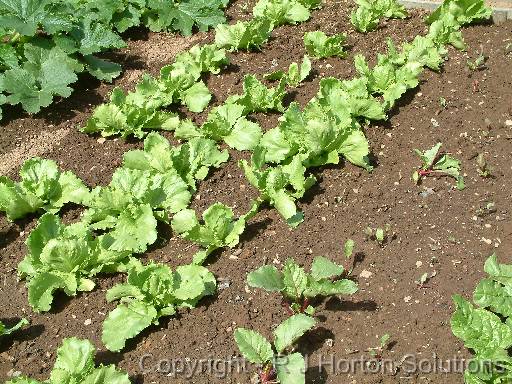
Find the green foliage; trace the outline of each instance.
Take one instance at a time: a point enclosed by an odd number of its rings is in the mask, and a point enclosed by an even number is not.
[[[509,350],[512,345],[511,317],[510,305],[512,301],[512,266],[498,264],[497,258],[494,254],[487,259],[484,269],[489,276],[480,281],[474,292],[473,300],[477,308],[457,294],[453,298],[456,310],[451,319],[452,334],[463,340],[465,346],[473,351],[474,357],[464,375],[466,383],[496,384],[505,382],[512,377],[512,360]]]
[[[437,143],[435,146],[425,152],[415,149],[415,153],[422,159],[422,165],[419,171],[415,171],[412,176],[413,181],[417,182],[418,184],[422,177],[433,175],[446,175],[455,178],[457,182],[457,189],[462,190],[466,187],[465,186],[463,177],[460,173],[460,161],[446,154],[441,154],[439,153],[442,143]]]
[[[309,75],[311,71],[311,61],[307,55],[305,55],[300,66],[298,63],[294,62],[290,65],[287,72],[280,70],[274,72],[269,74],[265,75],[265,78],[272,81],[286,79],[286,83],[294,87],[298,87]]]
[[[194,27],[197,27],[199,31],[207,31],[210,27],[214,27],[226,21],[223,10],[227,4],[227,0],[186,0],[176,1],[154,0],[148,0],[148,9],[144,14],[145,23],[151,30],[156,32],[165,30],[170,31],[177,31],[186,36],[191,35]]]
[[[258,205],[254,203],[249,212],[241,216],[235,220],[232,209],[220,203],[215,203],[203,212],[202,218],[203,224],[199,222],[194,211],[190,209],[186,209],[181,211],[174,216],[172,222],[172,227],[175,232],[186,239],[198,244],[206,250],[200,251],[194,256],[194,264],[201,264],[206,260],[207,256],[217,249],[224,247],[234,248],[239,242],[239,238],[245,229],[246,223],[251,218],[257,213]]]
[[[273,27],[271,21],[267,19],[252,19],[247,21],[239,21],[235,24],[231,25],[222,24],[218,25],[215,31],[215,42],[219,47],[234,51],[244,50],[249,51],[260,50],[262,45],[266,43],[270,37]]]
[[[316,58],[338,57],[343,58],[347,55],[343,49],[347,38],[347,34],[336,34],[328,37],[324,32],[320,31],[314,31],[304,33],[304,44],[308,54]]]
[[[66,204],[70,202],[80,204],[89,197],[89,189],[71,172],[61,172],[54,161],[37,158],[32,158],[24,163],[20,171],[21,182],[15,182],[5,176],[0,176],[0,211],[6,212],[7,217],[11,220],[15,220],[23,217],[30,213],[36,212],[42,209],[49,212],[56,213]]]
[[[441,6],[436,9],[427,19],[427,23],[431,24],[436,21],[444,19],[448,15],[452,15],[457,24],[461,26],[489,19],[492,14],[492,9],[485,6],[485,2],[482,0],[445,0]]]
[[[68,296],[72,296],[81,291],[90,291],[96,286],[90,278],[102,271],[114,271],[122,267],[128,260],[130,253],[116,246],[115,234],[107,234],[94,238],[93,234],[86,224],[81,222],[65,226],[57,216],[47,213],[41,217],[36,227],[29,236],[26,242],[29,252],[19,264],[18,269],[19,276],[27,280],[29,303],[36,312],[50,311],[55,290],[63,290]]]
[[[87,340],[81,340],[73,337],[64,339],[61,346],[57,351],[57,357],[49,379],[42,382],[36,380],[21,376],[6,382],[6,384],[61,384],[65,383],[100,384],[130,384],[128,374],[117,370],[115,366],[113,365],[95,367],[94,360],[95,349],[91,342]]]
[[[16,324],[9,328],[6,326],[0,321],[0,337],[12,334],[20,329],[24,326],[29,324],[29,321],[23,318]]]
[[[241,328],[236,329],[234,337],[238,347],[241,353],[247,360],[260,366],[259,379],[264,383],[276,382],[276,378],[280,384],[293,384],[305,382],[305,361],[303,357],[300,353],[286,353],[305,333],[313,328],[316,324],[316,320],[309,316],[302,314],[295,314],[279,325],[274,331],[274,344],[277,355],[275,355],[272,345],[266,338],[257,332],[252,330]]]
[[[391,18],[403,18],[407,17],[407,12],[403,5],[399,4],[397,0],[355,0],[359,7],[351,13],[351,22],[359,32],[363,32],[365,33],[376,29],[381,19],[384,18],[390,19]]]
[[[179,308],[195,308],[202,297],[215,294],[216,288],[216,279],[206,268],[196,265],[189,265],[179,266],[174,273],[168,266],[159,264],[150,264],[145,266],[135,264],[129,272],[126,283],[116,285],[107,292],[107,301],[121,300],[120,304],[113,311],[109,313],[103,325],[102,340],[106,347],[112,351],[119,351],[124,348],[126,341],[134,337],[152,324],[157,324],[161,317],[174,315]]]
[[[260,200],[267,202],[275,207],[291,227],[295,227],[303,221],[303,213],[297,210],[295,201],[303,196],[308,189],[317,181],[313,176],[305,176],[306,168],[302,165],[303,157],[299,155],[295,156],[286,164],[273,167],[264,167],[265,149],[258,147],[254,152],[251,159],[251,164],[244,160],[239,161],[240,166],[242,167],[249,182],[260,191]]]
[[[357,291],[357,284],[350,280],[339,278],[344,272],[344,268],[323,257],[316,257],[312,264],[310,273],[306,273],[294,260],[288,258],[281,272],[274,265],[265,265],[254,271],[248,275],[247,282],[250,287],[261,288],[269,292],[281,292],[285,299],[288,303],[292,312],[314,314],[314,309],[309,303],[309,299],[317,297],[352,294]]]
[[[306,2],[303,3],[298,0],[259,0],[253,9],[254,18],[268,19],[272,24],[275,27],[285,24],[294,24],[306,21],[310,18],[310,13]]]
[[[177,56],[175,63],[163,67],[160,72],[160,77],[155,78],[146,74],[133,91],[126,94],[118,88],[114,89],[111,95],[110,103],[101,105],[95,109],[92,116],[88,121],[82,132],[89,133],[100,133],[106,137],[121,134],[124,138],[131,135],[142,138],[147,134],[146,130],[176,130],[180,125],[180,120],[177,114],[164,111],[162,109],[176,103],[180,103],[186,106],[193,112],[200,112],[204,110],[211,100],[211,94],[201,79],[201,74],[206,72],[217,73],[228,63],[225,51],[213,45],[205,45],[201,47],[197,46]]]

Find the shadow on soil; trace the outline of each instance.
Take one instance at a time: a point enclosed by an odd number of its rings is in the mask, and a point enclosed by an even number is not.
[[[8,350],[12,347],[15,340],[19,343],[21,342],[33,340],[42,335],[45,330],[44,325],[40,324],[35,325],[31,325],[22,328],[10,335],[2,336],[2,342],[0,345],[0,353]],[[13,326],[18,323],[22,319],[18,318],[2,318],[0,321],[9,328]]]

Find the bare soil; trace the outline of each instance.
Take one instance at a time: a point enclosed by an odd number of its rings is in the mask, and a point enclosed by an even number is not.
[[[382,357],[398,362],[408,355],[431,362],[471,356],[451,333],[449,323],[453,308],[451,296],[458,293],[470,298],[477,281],[483,277],[483,261],[495,251],[503,262],[512,262],[511,180],[512,128],[506,122],[512,120],[512,55],[505,55],[505,46],[512,41],[512,23],[467,27],[463,33],[468,46],[467,53],[450,49],[449,59],[440,73],[426,71],[418,88],[408,93],[392,112],[389,122],[370,126],[366,130],[377,166],[371,174],[346,163],[317,171],[319,182],[299,204],[307,220],[295,230],[290,230],[274,209],[262,210],[250,224],[238,249],[221,251],[211,259],[209,267],[223,285],[217,296],[206,301],[198,308],[160,322],[132,341],[123,353],[108,353],[101,342],[101,323],[114,306],[105,302],[105,291],[124,278],[120,275],[99,278],[97,290],[71,298],[59,295],[51,313],[34,314],[29,307],[24,282],[17,282],[16,267],[26,253],[25,240],[38,219],[34,217],[11,224],[0,215],[0,319],[11,325],[19,317],[28,317],[32,325],[11,338],[3,339],[0,348],[0,381],[18,371],[37,379],[47,379],[56,356],[55,352],[64,337],[88,338],[100,349],[97,362],[114,363],[129,373],[135,383],[248,383],[255,368],[220,378],[221,364],[212,373],[206,369],[190,378],[180,372],[175,376],[156,370],[159,360],[228,359],[239,354],[232,336],[236,326],[249,327],[270,337],[273,327],[286,318],[278,297],[245,287],[246,274],[265,263],[281,263],[291,256],[309,268],[313,257],[321,254],[352,268],[361,290],[351,297],[332,298],[318,305],[319,327],[301,342],[299,350],[310,357],[307,383],[463,383],[461,373],[430,372],[427,366],[410,374],[406,362],[395,372],[346,372],[343,363],[335,373],[329,359],[370,359],[367,349],[378,346],[381,335],[390,333],[392,342]],[[75,88],[73,96],[34,116],[26,116],[17,108],[9,109],[0,131],[0,155],[2,172],[16,178],[20,163],[35,154],[56,160],[64,170],[72,170],[90,186],[107,185],[124,152],[141,146],[140,141],[115,139],[101,142],[75,129],[86,121],[94,107],[103,102],[114,85],[101,84],[84,76]],[[241,92],[244,73],[264,74],[300,60],[304,54],[303,32],[320,29],[328,33],[349,32],[349,57],[314,61],[314,75],[286,99],[304,104],[316,94],[320,77],[350,78],[356,75],[352,59],[359,52],[374,60],[378,52],[385,52],[387,36],[400,43],[426,31],[423,11],[411,11],[410,19],[389,21],[368,35],[357,34],[351,27],[348,15],[354,5],[345,1],[330,1],[305,24],[279,28],[262,52],[233,54],[230,69],[206,80],[218,105],[230,94]],[[131,36],[128,48],[116,54],[126,70],[114,84],[129,90],[145,70],[155,74],[180,50],[212,40],[212,33],[201,33],[190,39],[178,39],[170,35],[138,32]],[[237,160],[248,155],[232,151],[231,160],[202,183],[193,205],[199,212],[218,200],[233,207],[238,214],[246,211],[256,194],[237,165]],[[411,172],[420,165],[413,148],[428,149],[441,140],[446,151],[461,159],[467,187],[462,191],[453,190],[453,179],[429,178],[419,187],[410,182]],[[163,228],[159,240],[144,257],[174,266],[189,262],[196,249]],[[391,225],[389,240],[382,246],[365,238],[365,227],[381,227]],[[228,8],[231,19],[246,19],[253,3],[236,2]],[[466,66],[467,57],[475,58],[481,50],[489,57],[484,70],[472,72]],[[475,157],[483,152],[493,170],[493,178],[479,177]],[[355,239],[357,254],[352,260],[343,259],[342,245],[347,238]],[[266,130],[276,125],[278,115],[259,115],[255,117]],[[416,284],[423,272],[434,276],[421,288]],[[495,203],[496,212],[481,211],[489,201]],[[78,209],[69,209],[66,219],[78,217]],[[205,113],[191,116],[200,123],[205,117]],[[440,105],[440,97],[446,99],[446,109]],[[38,139],[55,135],[55,141]]]

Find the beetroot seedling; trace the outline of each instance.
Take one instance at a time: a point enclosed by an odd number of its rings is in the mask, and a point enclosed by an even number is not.
[[[250,362],[259,365],[258,379],[260,384],[269,384],[274,383],[287,384],[304,383],[306,366],[304,358],[299,352],[292,353],[291,351],[297,340],[316,325],[316,320],[313,318],[304,314],[297,314],[282,322],[274,331],[274,346],[263,336],[256,331],[240,328],[236,330],[234,335],[236,343],[242,355]]]
[[[492,169],[488,164],[483,154],[481,152],[477,157],[476,161],[478,170],[480,176],[484,178],[491,178],[492,176]]]
[[[294,260],[288,258],[281,273],[274,265],[265,265],[252,272],[248,275],[247,282],[250,287],[260,288],[270,292],[281,292],[283,299],[283,306],[289,314],[300,313],[314,314],[315,310],[311,303],[312,299],[319,297],[326,297],[336,295],[349,295],[355,293],[358,289],[357,284],[349,279],[339,279],[344,273],[344,266],[338,265],[324,257],[316,257],[313,262],[310,273],[306,273]]]
[[[433,176],[451,176],[457,180],[456,188],[462,191],[465,187],[463,176],[460,173],[460,161],[449,155],[440,153],[440,149],[443,143],[437,143],[435,146],[425,152],[415,149],[415,153],[421,158],[422,162],[421,168],[413,173],[412,179],[417,185],[424,177]]]
[[[385,334],[380,338],[379,342],[379,346],[370,348],[367,350],[370,354],[373,357],[379,360],[382,360],[383,355],[382,357],[384,351],[388,345],[391,337],[389,334]]]

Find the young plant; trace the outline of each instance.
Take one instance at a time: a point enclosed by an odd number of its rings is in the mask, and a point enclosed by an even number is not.
[[[242,328],[235,329],[234,338],[242,355],[251,363],[258,364],[260,368],[258,373],[259,383],[264,384],[280,383],[281,384],[296,384],[305,382],[305,371],[306,369],[304,357],[298,352],[293,353],[289,352],[297,340],[316,325],[316,320],[309,316],[302,314],[295,314],[279,325],[274,331],[274,349],[270,342],[263,336],[255,331]]]
[[[310,55],[317,59],[332,57],[337,57],[344,58],[347,53],[343,50],[347,37],[346,33],[327,36],[323,31],[314,31],[312,32],[306,32],[303,38],[305,47],[309,55]]]
[[[80,179],[71,172],[61,172],[54,161],[35,157],[25,162],[20,171],[21,182],[15,182],[5,176],[0,176],[0,212],[6,212],[7,217],[11,220],[15,220],[23,217],[30,213],[36,212],[41,209],[49,212],[56,213],[66,204],[72,202],[72,203],[81,204],[88,198],[89,190]]]
[[[256,51],[260,50],[262,45],[266,43],[270,37],[273,27],[271,21],[267,19],[252,19],[247,21],[239,21],[235,24],[229,25],[221,24],[216,27],[215,42],[219,47],[224,48],[230,51],[237,51],[241,50],[250,51]]]
[[[295,62],[289,65],[288,73],[281,70],[276,71],[272,73],[265,75],[265,78],[272,81],[279,80],[285,78],[288,84],[294,87],[298,87],[309,75],[311,71],[311,62],[308,56],[305,55],[300,66]]]
[[[481,53],[473,60],[468,59],[466,64],[468,68],[472,71],[476,71],[485,69],[486,68],[485,64],[488,58]]]
[[[253,8],[253,14],[256,19],[266,19],[270,21],[274,27],[286,24],[295,24],[306,21],[310,18],[310,12],[308,6],[308,1],[294,0],[259,0]]]
[[[181,211],[174,216],[172,222],[172,229],[181,236],[186,239],[198,244],[205,249],[200,251],[194,255],[193,263],[198,265],[202,264],[211,253],[216,250],[223,247],[228,247],[232,248],[239,243],[239,238],[245,229],[247,221],[251,219],[258,211],[258,203],[253,203],[249,212],[235,220],[233,210],[221,203],[215,203],[203,212],[202,218],[203,224],[198,220],[195,211],[191,209],[186,209]]]
[[[152,324],[157,325],[161,317],[175,315],[177,310],[181,308],[194,308],[203,297],[214,294],[216,290],[216,280],[212,273],[202,266],[194,265],[179,266],[174,273],[167,265],[155,264],[143,265],[134,263],[128,274],[127,283],[115,285],[107,293],[107,301],[111,302],[118,300],[122,301],[113,311],[109,313],[103,324],[102,335],[102,340],[109,351],[119,351],[124,348],[126,341],[136,336]]]
[[[50,311],[55,290],[62,290],[69,296],[75,296],[78,292],[91,291],[96,285],[90,278],[103,271],[110,272],[120,269],[128,262],[131,253],[124,251],[114,251],[116,240],[109,235],[105,235],[95,238],[85,222],[80,222],[67,226],[63,225],[59,217],[48,213],[41,217],[36,228],[30,234],[26,242],[29,252],[18,266],[19,277],[27,280],[29,303],[36,312]]]
[[[303,157],[299,155],[294,156],[291,161],[286,164],[273,167],[265,167],[265,158],[266,150],[258,146],[253,153],[250,165],[244,159],[239,163],[251,185],[258,189],[261,194],[259,198],[259,202],[267,202],[274,206],[285,219],[288,225],[293,228],[299,225],[304,219],[303,213],[298,210],[295,204],[296,199],[301,198],[310,187],[315,183],[316,179],[312,176],[305,177],[306,168],[302,164]]]
[[[485,261],[484,270],[489,276],[480,281],[473,294],[473,301],[476,306],[459,295],[452,296],[456,309],[451,318],[451,325],[452,333],[464,342],[465,347],[471,350],[474,356],[464,374],[465,383],[507,383],[512,375],[512,358],[510,351],[512,344],[512,331],[510,327],[512,319],[512,308],[510,304],[512,300],[512,266],[507,264],[499,264],[496,255],[494,254]]]
[[[380,360],[382,359],[382,355],[385,349],[389,343],[389,341],[391,337],[389,334],[385,334],[380,338],[379,342],[379,346],[377,347],[369,348],[368,351],[372,357],[376,358],[376,359]]]
[[[420,170],[413,172],[412,179],[417,185],[421,180],[421,179],[428,176],[442,175],[451,176],[457,180],[456,188],[462,191],[465,187],[463,176],[460,173],[460,161],[446,154],[441,154],[439,153],[442,143],[437,143],[435,146],[425,152],[415,149],[415,153],[422,159],[422,165]]]
[[[29,322],[27,319],[23,318],[16,324],[10,328],[9,328],[3,324],[4,323],[0,321],[0,337],[3,336],[9,335],[17,331],[23,327],[24,326],[29,324]]]
[[[344,244],[344,253],[343,251],[345,258],[347,258],[348,260],[348,258],[352,257],[354,248],[355,247],[355,243],[352,239],[348,239]]]
[[[377,27],[381,18],[397,18],[404,19],[408,14],[403,5],[399,4],[397,0],[355,0],[359,7],[351,13],[351,21],[355,28],[360,32],[364,32],[364,33],[375,30]]]
[[[488,164],[483,153],[479,153],[476,160],[478,171],[480,176],[484,178],[490,178],[493,176],[492,173],[492,169]]]
[[[344,274],[344,268],[323,257],[316,257],[312,264],[310,273],[306,273],[294,260],[290,259],[286,261],[282,271],[279,271],[274,265],[265,265],[250,273],[247,278],[247,282],[250,287],[259,288],[263,289],[269,292],[280,292],[283,296],[283,305],[291,314],[296,313],[306,313],[311,315],[315,313],[315,309],[310,303],[311,300],[318,297],[325,297],[337,295],[350,295],[355,293],[358,289],[357,284],[351,280],[339,278]]]
[[[378,228],[367,227],[364,232],[367,238],[368,239],[377,241],[378,244],[382,247],[385,243],[390,238],[390,234],[389,233],[391,229],[391,225],[389,224],[385,224],[383,228],[378,227]]]
[[[120,371],[113,365],[95,367],[94,360],[95,348],[91,342],[87,340],[81,340],[73,337],[64,339],[61,346],[57,351],[57,358],[50,374],[50,378],[42,382],[22,376],[18,377],[6,382],[6,384],[62,384],[66,383],[99,384],[131,384],[127,373]]]

